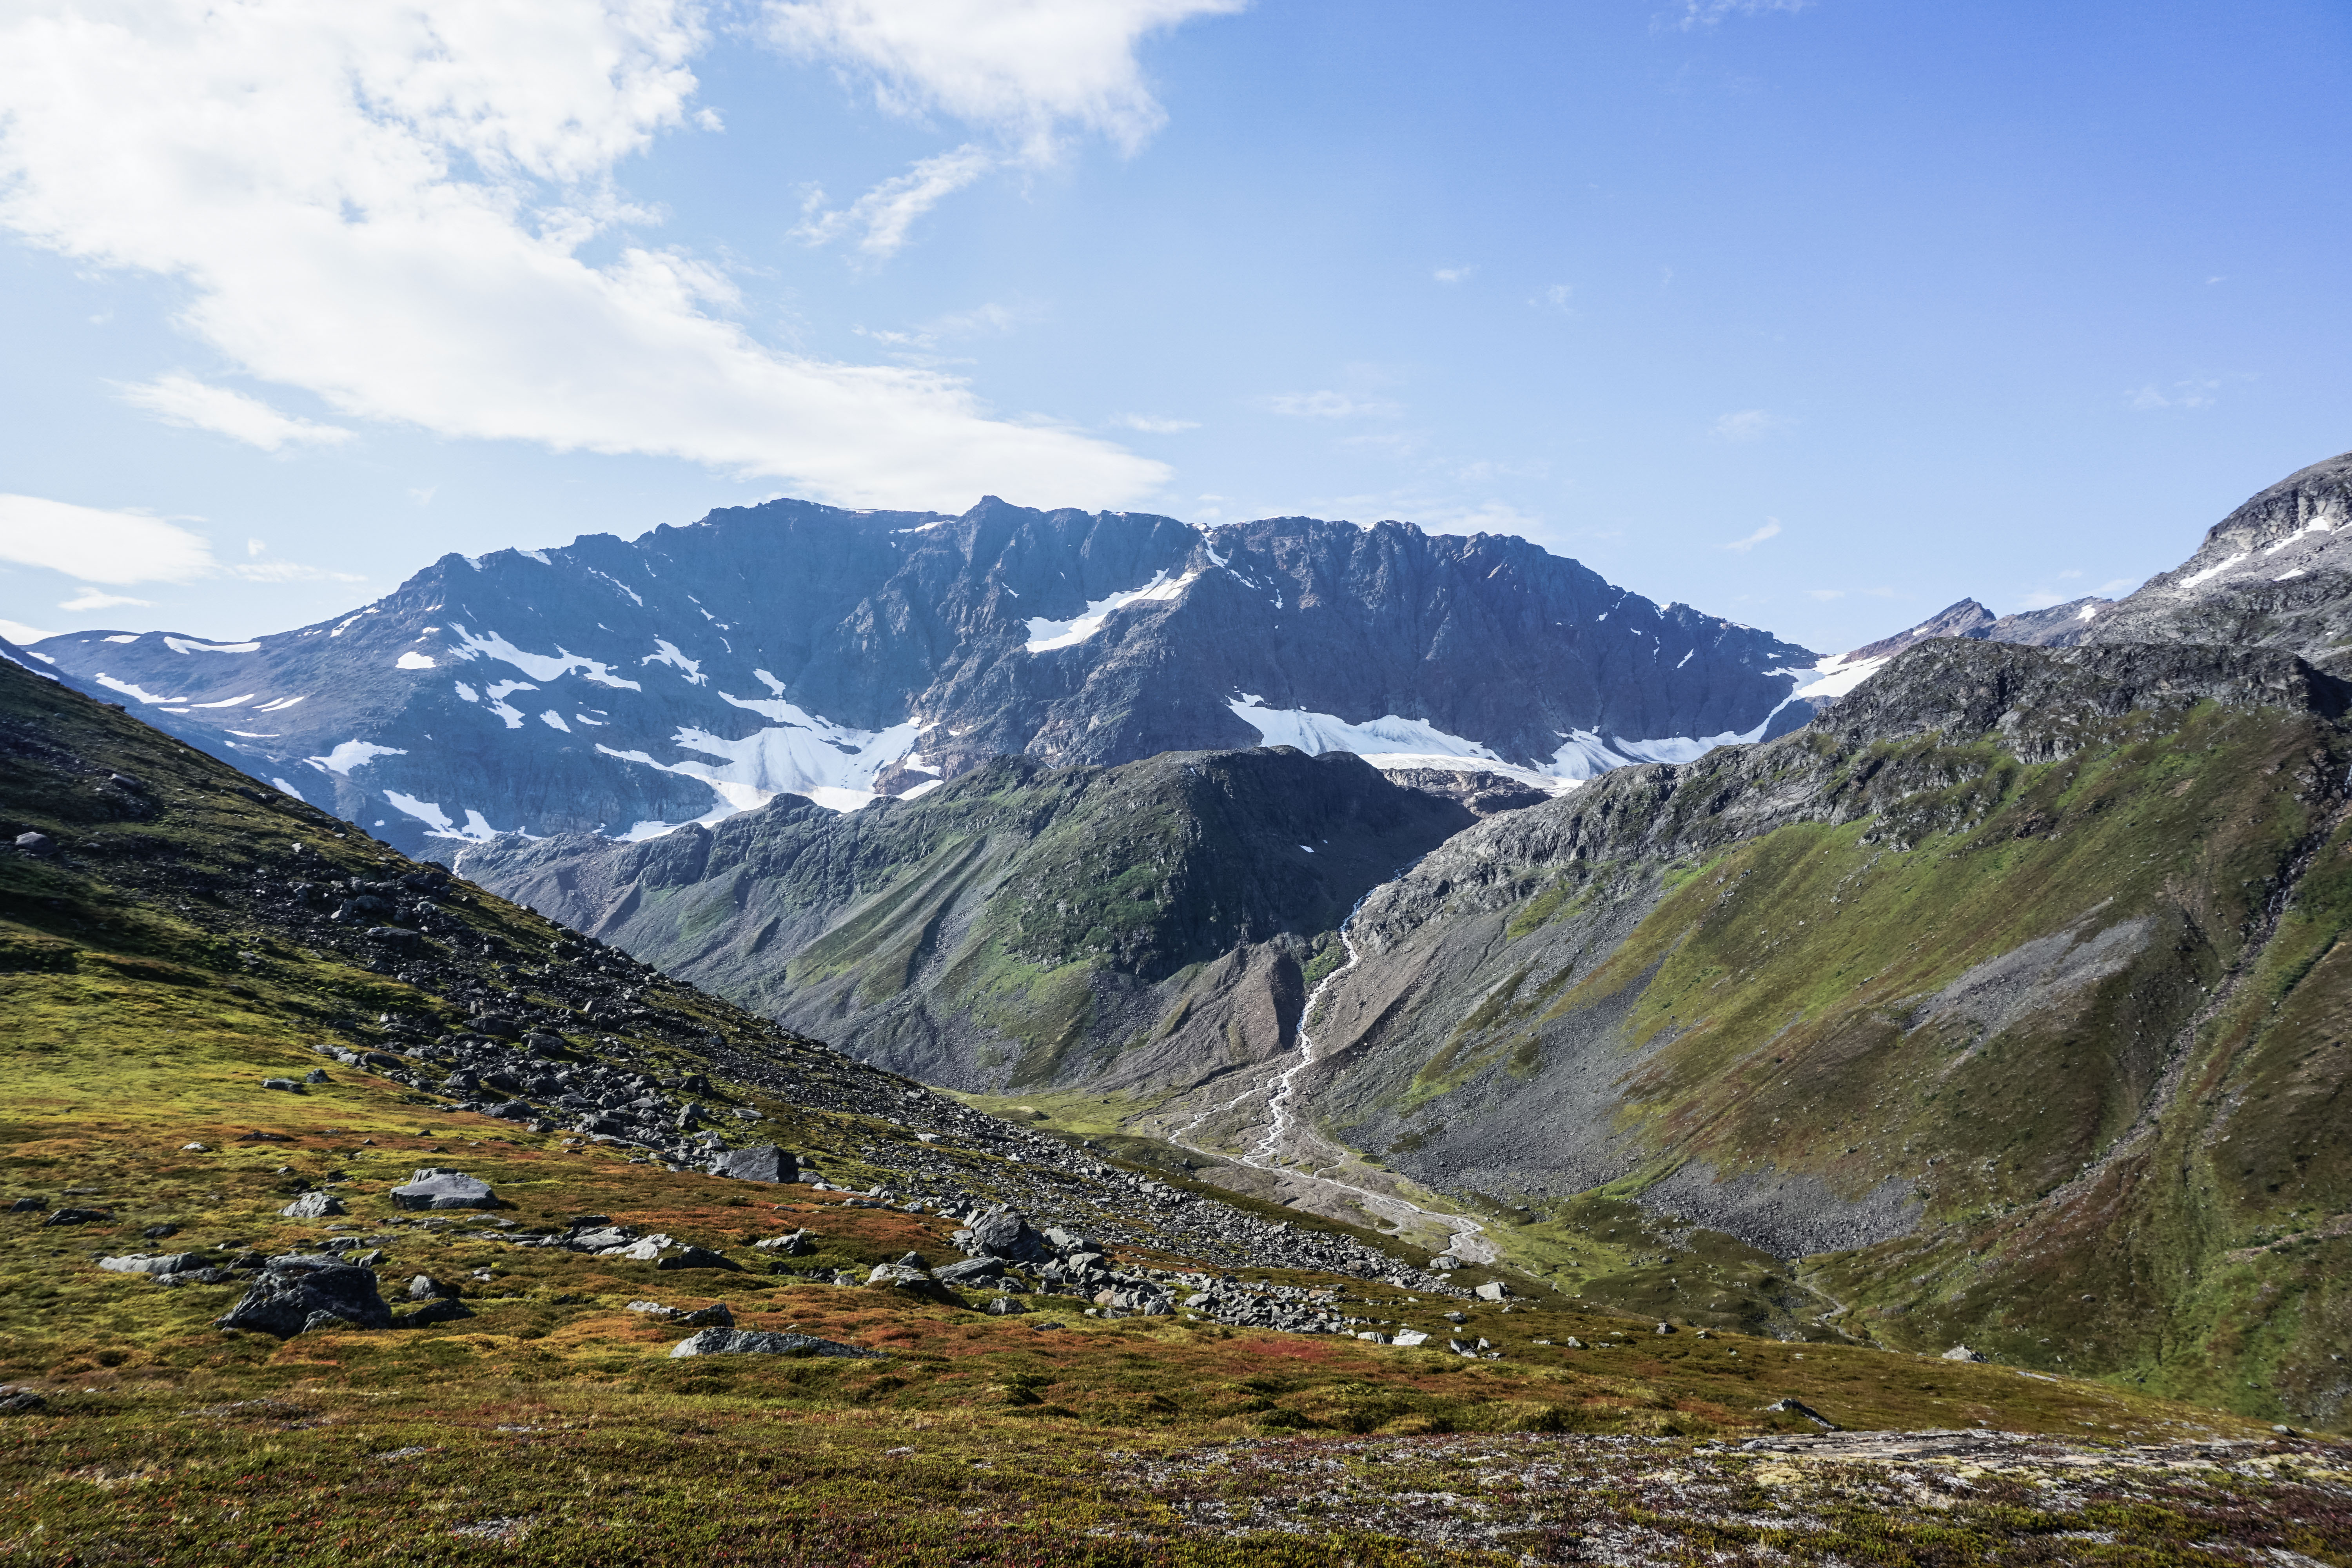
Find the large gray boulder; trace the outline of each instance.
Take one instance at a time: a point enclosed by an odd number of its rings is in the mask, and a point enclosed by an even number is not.
[[[884,1357],[887,1352],[858,1347],[808,1335],[713,1327],[706,1329],[677,1345],[670,1353],[673,1359],[712,1354],[758,1354],[871,1359]]]
[[[730,1151],[719,1156],[709,1167],[710,1173],[737,1179],[773,1184],[793,1182],[797,1177],[798,1163],[795,1155],[773,1144]]]
[[[205,1258],[200,1253],[177,1253],[162,1255],[130,1255],[100,1258],[98,1268],[110,1271],[154,1275],[171,1274],[203,1267]]]
[[[396,1207],[417,1210],[475,1208],[488,1209],[501,1206],[488,1184],[459,1172],[433,1168],[417,1169],[409,1183],[391,1188],[390,1194]]]
[[[272,1258],[244,1297],[215,1324],[221,1328],[266,1332],[284,1339],[315,1328],[350,1326],[366,1330],[391,1327],[393,1314],[380,1294],[376,1274],[371,1269],[343,1264],[323,1256],[297,1255]]]
[[[1025,1263],[1040,1263],[1054,1255],[1047,1238],[1033,1228],[1023,1215],[1002,1205],[974,1216],[956,1237],[957,1244],[969,1254]]]
[[[310,1219],[340,1215],[348,1212],[345,1205],[333,1194],[323,1191],[313,1191],[303,1194],[280,1211],[282,1217]]]

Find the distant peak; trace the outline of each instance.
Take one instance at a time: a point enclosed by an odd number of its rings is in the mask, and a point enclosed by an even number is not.
[[[1966,598],[1948,606],[1914,626],[1846,653],[1843,662],[1850,665],[1864,659],[1890,657],[1921,641],[1948,637],[1979,639],[1984,637],[1998,617],[1974,598]]]

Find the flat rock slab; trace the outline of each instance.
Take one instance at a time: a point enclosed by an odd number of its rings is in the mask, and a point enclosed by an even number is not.
[[[885,1357],[888,1352],[845,1344],[814,1336],[713,1327],[704,1330],[677,1344],[670,1353],[672,1359],[713,1354],[755,1354],[875,1359]]]
[[[788,1183],[796,1180],[798,1166],[796,1156],[773,1144],[730,1151],[718,1157],[709,1167],[711,1173],[736,1179],[770,1183]]]
[[[458,1172],[432,1168],[418,1169],[409,1183],[392,1188],[389,1194],[397,1207],[415,1210],[475,1208],[495,1208],[501,1205],[487,1183]]]

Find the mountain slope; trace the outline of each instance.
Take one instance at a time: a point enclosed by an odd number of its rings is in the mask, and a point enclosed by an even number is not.
[[[1475,820],[1462,804],[1391,784],[1355,755],[1277,749],[1223,753],[1174,752],[1115,768],[1052,770],[1027,759],[1001,758],[924,797],[840,816],[790,795],[708,830],[698,826],[639,845],[575,836],[537,842],[509,837],[464,853],[468,875],[776,1018],[854,1041],[858,1054],[939,1085],[987,1091],[1086,1083],[1111,1091],[1192,1086],[1291,1049],[1309,972],[1329,967],[1332,934],[1363,894]]]
[[[1285,743],[1461,767],[1507,764],[1531,778],[1579,778],[1630,760],[1688,758],[1717,738],[1764,734],[1814,654],[1680,605],[1661,607],[1521,540],[1286,518],[1201,530],[1148,514],[1029,510],[989,499],[961,516],[845,511],[791,500],[717,511],[691,528],[663,527],[633,542],[593,535],[562,550],[443,558],[386,597],[333,623],[226,644],[159,634],[68,633],[32,650],[60,676],[414,851],[516,830],[642,835],[798,793],[836,808],[915,790],[1010,753],[1063,766],[1112,764],[1167,752]]]
[[[1513,1195],[1555,1215],[1594,1187],[1737,1236],[1783,1257],[1812,1256],[1805,1281],[1849,1307],[1840,1325],[1906,1349],[1964,1342],[2026,1365],[2105,1371],[2241,1407],[2338,1420],[2351,1387],[2334,1360],[2348,1337],[2352,1160],[2332,1110],[2351,1083],[2352,853],[2343,688],[2289,656],[2259,650],[2101,647],[2048,650],[1944,640],[1911,649],[1804,732],[1683,765],[1622,770],[1560,800],[1481,823],[1368,899],[1350,932],[1368,960],[1337,978],[1312,1016],[1318,1062],[1299,1089],[1330,1137],[1432,1188]],[[1672,1260],[1580,1287],[1620,1299],[1675,1301]]]

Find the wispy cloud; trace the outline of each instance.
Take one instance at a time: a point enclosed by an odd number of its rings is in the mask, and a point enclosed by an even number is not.
[[[211,431],[273,453],[290,444],[338,445],[352,437],[352,430],[287,415],[257,399],[234,390],[210,385],[184,374],[172,373],[145,383],[121,387],[122,400],[153,414],[170,425]]]
[[[1460,267],[1440,268],[1433,270],[1432,276],[1434,281],[1447,285],[1455,285],[1465,281],[1474,275],[1477,269],[1474,264]]]
[[[1732,552],[1745,553],[1758,545],[1779,536],[1782,531],[1782,526],[1777,518],[1771,518],[1748,536],[1724,543],[1721,548]]]
[[[59,606],[76,611],[104,607],[108,604],[147,603],[104,595],[86,585],[94,583],[117,586],[145,583],[184,583],[225,575],[255,582],[362,581],[357,575],[293,563],[252,561],[226,564],[215,560],[207,540],[177,523],[140,510],[96,509],[33,496],[0,494],[0,561],[53,570],[84,584],[80,596]]]
[[[1529,300],[1529,305],[1539,308],[1566,312],[1570,310],[1573,294],[1572,286],[1567,283],[1558,283],[1549,286]]]
[[[1811,7],[1813,0],[1685,0],[1684,8],[1674,24],[1687,31],[1715,26],[1728,17],[1797,13]]]
[[[1748,409],[1726,414],[1715,419],[1710,431],[1717,438],[1739,442],[1756,441],[1785,426],[1790,422],[1764,409]]]
[[[2130,408],[2141,411],[2169,409],[2193,409],[2210,406],[2218,401],[2218,394],[2222,383],[2217,379],[2179,381],[2164,387],[2152,383],[2126,393]]]
[[[768,0],[766,16],[770,36],[778,45],[802,57],[824,59],[866,76],[882,108],[907,116],[941,113],[1002,132],[1032,162],[1051,158],[1066,127],[1096,132],[1133,152],[1165,121],[1166,114],[1145,84],[1137,52],[1144,37],[1197,17],[1234,14],[1244,9],[1248,0]]]
[[[1108,421],[1111,425],[1149,434],[1174,434],[1199,428],[1199,421],[1139,414],[1122,414],[1112,416]]]
[[[1276,414],[1295,417],[1324,419],[1340,419],[1364,416],[1391,417],[1402,411],[1396,404],[1383,400],[1360,398],[1335,391],[1318,390],[1315,392],[1275,395],[1264,399],[1264,405]]]
[[[69,612],[85,613],[119,606],[150,607],[153,604],[151,600],[103,592],[94,588],[84,587],[75,597],[58,603],[58,607]]]
[[[950,195],[975,182],[996,166],[996,159],[983,149],[969,144],[917,163],[908,173],[880,184],[841,210],[825,210],[822,192],[812,192],[804,202],[803,220],[793,233],[811,245],[824,245],[849,234],[856,234],[856,248],[870,260],[885,260],[906,246],[913,222]]]

